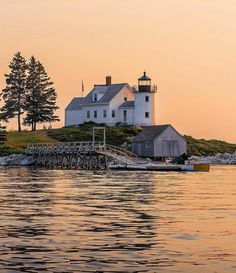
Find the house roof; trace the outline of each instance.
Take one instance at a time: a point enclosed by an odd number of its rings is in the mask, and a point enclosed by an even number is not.
[[[164,130],[170,126],[173,127],[169,124],[165,125],[148,126],[144,127],[144,130],[137,135],[134,139],[133,142],[146,141],[151,141],[153,140],[161,134]]]
[[[128,84],[126,83],[119,83],[121,84],[101,85],[94,85],[94,87],[86,97],[81,97],[73,98],[72,100],[66,108],[66,111],[70,111],[81,110],[83,106],[87,105],[106,104],[110,102],[119,92],[122,89]],[[93,101],[93,94],[95,93],[104,93],[100,100],[96,101]]]
[[[91,91],[85,98],[84,104],[104,104],[108,103],[118,94],[120,90],[124,88],[125,85],[127,85],[127,83],[122,83],[120,84],[102,85],[94,85],[94,87]],[[98,93],[104,93],[104,94],[101,99],[95,102],[93,100],[93,94],[97,92]]]
[[[132,108],[136,105],[134,105],[134,101],[126,101],[120,105],[119,108]]]
[[[83,97],[75,97],[77,98],[73,98],[72,100],[66,108],[65,110],[68,111],[72,111],[81,110],[82,108],[83,103],[84,105],[85,98]]]

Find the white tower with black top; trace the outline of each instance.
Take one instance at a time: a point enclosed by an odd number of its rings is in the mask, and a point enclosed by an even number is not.
[[[144,72],[143,76],[138,79],[138,86],[137,90],[134,91],[135,95],[134,119],[134,123],[135,125],[146,126],[155,125],[157,124],[156,117],[156,96],[157,90],[156,86],[152,86],[151,84],[151,80],[146,74],[146,72]]]

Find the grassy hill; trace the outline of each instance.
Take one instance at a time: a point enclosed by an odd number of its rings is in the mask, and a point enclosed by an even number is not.
[[[211,140],[200,139],[196,139],[190,136],[185,135],[184,138],[186,139],[188,146],[188,154],[190,155],[203,156],[214,155],[218,153],[232,153],[236,151],[236,144],[226,143],[228,142],[213,139]]]
[[[95,125],[91,123],[86,123],[76,128],[67,128],[55,129],[48,131],[48,135],[49,137],[58,141],[66,142],[75,141],[92,141],[92,127]],[[107,144],[113,145],[120,146],[126,143],[130,144],[133,137],[139,133],[142,129],[131,126],[121,126],[117,127],[106,127],[106,140]],[[98,130],[95,135],[97,141],[102,141],[103,139],[103,132],[102,130]]]
[[[34,132],[25,131],[20,133],[13,131],[7,132],[7,141],[4,145],[0,145],[0,156],[8,155],[15,153],[22,153],[29,143],[40,143],[38,142],[50,143],[59,141],[63,142],[84,141],[92,141],[92,128],[95,124],[88,123],[79,127],[73,128],[65,128],[46,130],[45,131],[41,130]],[[226,153],[224,152],[233,153],[236,149],[236,144],[231,144],[224,141],[214,140],[196,139],[190,136],[184,136],[188,144],[188,155],[201,155],[205,156],[209,155],[213,155],[217,153]],[[130,150],[132,138],[139,133],[143,129],[130,126],[121,126],[117,127],[106,128],[106,140],[108,144],[126,147]],[[103,138],[102,131],[96,131],[96,140],[102,140]]]
[[[7,141],[4,145],[0,145],[0,156],[11,155],[9,154],[18,153],[22,153],[29,144],[34,143],[44,142],[45,143],[51,143],[57,141],[47,136],[47,132],[45,131],[37,131],[33,132],[25,131],[18,133],[20,132],[13,131],[9,131],[7,134]]]

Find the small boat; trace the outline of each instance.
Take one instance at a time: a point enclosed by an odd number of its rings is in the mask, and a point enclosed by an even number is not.
[[[190,171],[205,172],[209,172],[210,170],[210,164],[208,163],[192,163],[188,164],[182,165],[182,171]]]

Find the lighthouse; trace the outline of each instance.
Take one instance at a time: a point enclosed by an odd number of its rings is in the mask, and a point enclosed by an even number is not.
[[[142,76],[138,79],[138,86],[137,91],[136,89],[134,93],[135,99],[134,105],[135,103],[134,114],[134,124],[142,126],[146,126],[155,125],[157,124],[156,115],[156,97],[157,89],[155,85],[153,87],[151,84],[151,79],[147,75],[145,71]]]

